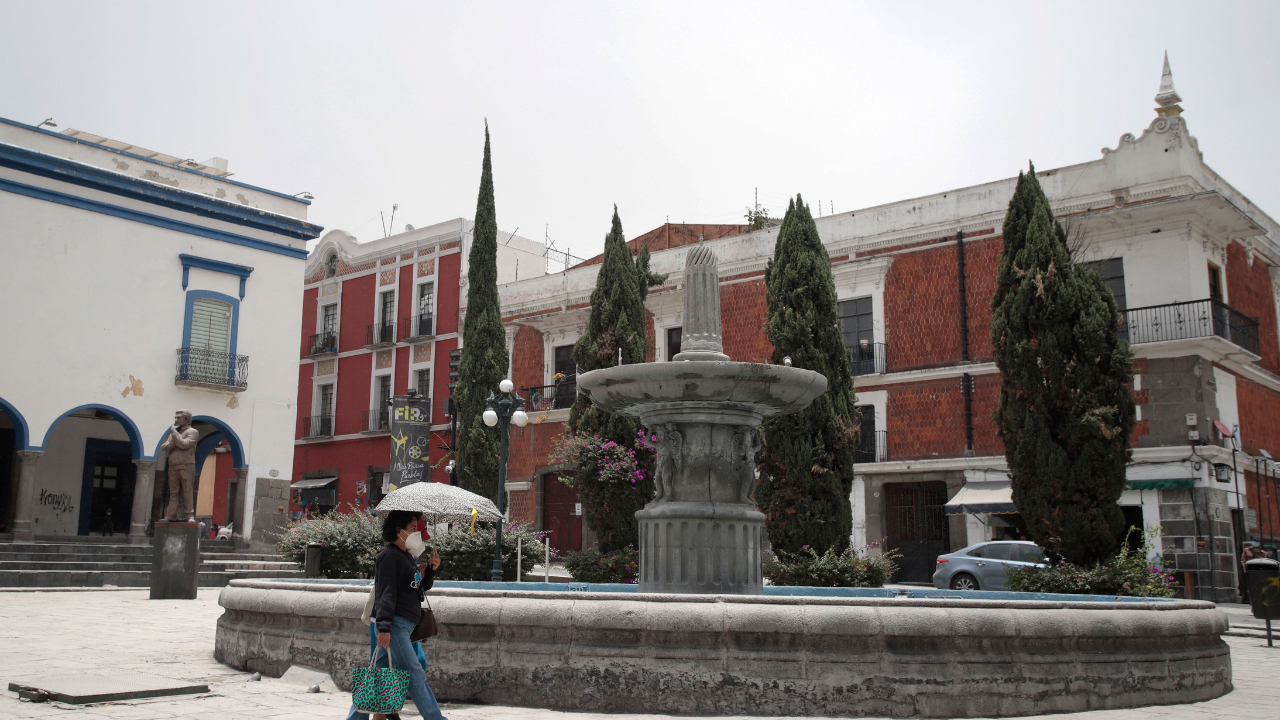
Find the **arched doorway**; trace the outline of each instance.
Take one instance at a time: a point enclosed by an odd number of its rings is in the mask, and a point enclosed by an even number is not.
[[[109,406],[92,404],[78,407],[63,413],[46,432],[42,446],[43,454],[35,469],[32,497],[32,531],[38,535],[54,535],[127,534],[133,505],[137,468],[134,461],[144,458],[142,442],[136,425],[126,414]]]
[[[18,469],[17,462],[17,450],[26,450],[28,443],[28,434],[26,421],[13,405],[0,398],[0,533],[12,533],[17,490]]]

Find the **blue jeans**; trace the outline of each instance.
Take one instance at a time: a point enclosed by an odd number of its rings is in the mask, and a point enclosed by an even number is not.
[[[413,645],[409,640],[409,636],[415,626],[407,618],[395,617],[393,623],[390,647],[391,659],[397,669],[408,669],[411,676],[409,688],[409,694],[422,717],[426,720],[447,720],[442,715],[435,697],[426,681],[425,670],[425,655],[420,662],[415,662],[419,656],[414,652]],[[388,667],[387,650],[379,649],[376,655],[376,667]],[[357,711],[353,704],[347,716],[348,720],[368,720],[368,714]]]
[[[411,644],[425,673],[427,667],[427,663],[423,649],[420,642],[415,642]],[[371,654],[377,650],[377,639],[376,620],[370,621],[370,650]]]

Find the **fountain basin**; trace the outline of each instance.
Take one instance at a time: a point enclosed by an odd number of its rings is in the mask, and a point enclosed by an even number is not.
[[[752,417],[757,426],[762,417],[799,412],[826,389],[827,381],[823,375],[813,371],[787,366],[727,361],[711,362],[706,361],[631,364],[591,371],[578,376],[576,386],[590,394],[592,401],[606,411],[637,416],[649,424],[651,418],[656,422],[662,421],[660,416],[687,408],[690,412],[707,414],[706,421],[728,424],[749,424]],[[731,415],[721,420],[721,414]]]
[[[1038,596],[1035,600],[933,598],[775,596],[753,597],[439,587],[428,593],[442,632],[425,643],[431,685],[440,699],[587,711],[638,713],[926,717],[1008,716],[1192,702],[1217,697],[1232,690],[1230,654],[1220,635],[1228,629],[1226,616],[1209,602]],[[367,583],[236,580],[222,590],[215,653],[218,660],[238,669],[279,676],[293,663],[325,669],[344,690],[350,687],[350,669],[368,663],[368,628],[359,621],[368,589]]]

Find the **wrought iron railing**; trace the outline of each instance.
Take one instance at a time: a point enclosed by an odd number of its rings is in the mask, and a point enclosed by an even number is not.
[[[361,412],[361,426],[364,432],[381,432],[390,430],[390,411],[386,408],[374,410],[366,410]]]
[[[175,382],[197,383],[230,387],[241,389],[247,388],[247,372],[248,356],[197,348],[186,347],[176,350],[177,364]]]
[[[576,398],[576,374],[552,385],[544,386],[523,388],[527,400],[529,404],[529,411],[538,411],[567,409],[572,406]]]
[[[869,433],[864,432],[860,434],[859,447],[854,452],[854,463],[884,462],[888,460],[887,441],[887,431],[880,430]]]
[[[1259,321],[1216,299],[1193,301],[1130,309],[1123,312],[1118,335],[1132,344],[1138,344],[1218,336],[1256,355],[1260,355]]]
[[[366,346],[372,346],[386,344],[393,344],[395,340],[396,323],[392,322],[385,323],[375,323],[367,326],[366,339]]]
[[[311,335],[308,355],[312,356],[324,354],[336,354],[338,351],[338,334],[332,331],[328,331]]]
[[[874,343],[868,342],[847,348],[850,356],[852,375],[857,376],[861,375],[882,374],[887,373],[887,346],[883,343]]]
[[[399,336],[402,340],[412,337],[424,337],[433,335],[433,315],[429,314],[418,315],[400,319],[399,324]]]
[[[329,415],[317,415],[319,416],[304,417],[300,419],[300,435],[305,438],[322,437],[331,437],[334,433],[334,426],[333,417]]]

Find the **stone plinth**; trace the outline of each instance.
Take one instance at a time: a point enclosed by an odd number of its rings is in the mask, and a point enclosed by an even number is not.
[[[1199,601],[1108,602],[734,596],[453,589],[436,589],[429,593],[441,632],[424,643],[430,684],[440,700],[598,712],[712,715],[935,717],[1011,716],[1197,702],[1223,695],[1232,689],[1230,650],[1219,636],[1228,629],[1227,617],[1210,603]],[[349,689],[351,669],[368,663],[368,626],[359,621],[369,586],[236,580],[219,595],[225,613],[217,622],[215,657],[234,668],[278,676],[294,663],[328,671],[341,689]]]
[[[199,527],[198,523],[157,521],[154,530],[150,590],[150,599],[193,599],[197,598],[199,558]]]

